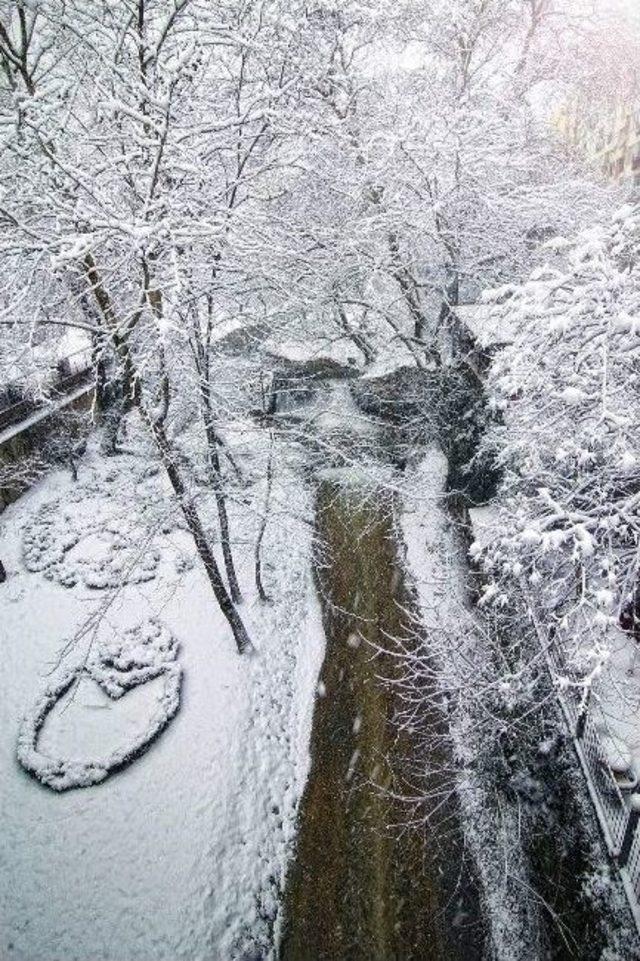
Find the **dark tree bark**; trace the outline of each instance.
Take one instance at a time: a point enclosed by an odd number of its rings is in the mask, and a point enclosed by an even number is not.
[[[141,316],[142,306],[125,328],[119,327],[111,299],[103,283],[92,255],[88,252],[83,261],[84,270],[92,292],[96,299],[105,330],[109,337],[120,368],[123,383],[125,408],[137,407],[144,423],[150,431],[161,460],[195,543],[217,601],[231,629],[239,652],[244,653],[250,652],[253,647],[245,626],[225,585],[205,530],[177,464],[161,418],[155,419],[143,404],[140,387],[140,382],[129,346],[129,336]],[[147,283],[142,303],[147,302]]]
[[[200,389],[207,446],[207,455],[209,471],[216,501],[217,510],[219,519],[223,556],[230,593],[234,603],[240,603],[242,597],[236,574],[230,539],[230,530],[225,496],[222,485],[220,458],[218,450],[220,443],[213,422],[211,404],[211,390],[208,377],[208,369],[200,370]]]
[[[414,280],[402,260],[398,238],[395,232],[390,232],[388,239],[394,276],[401,290],[414,325],[414,335],[416,340],[424,341],[428,328],[427,319],[421,307],[419,293]]]
[[[266,474],[267,486],[264,509],[260,524],[255,550],[255,582],[261,602],[270,602],[270,598],[264,588],[262,577],[262,569],[261,548],[266,528],[273,475],[273,432],[270,430],[270,447]]]
[[[207,535],[175,461],[171,447],[162,425],[154,422],[144,408],[140,407],[141,414],[153,437],[169,479],[195,543],[217,601],[232,630],[239,653],[246,653],[254,649],[248,633],[232,599],[225,586],[216,560],[211,549]]]
[[[449,326],[452,313],[459,304],[460,292],[459,273],[454,264],[447,264],[446,271],[447,280],[443,298],[439,312],[438,323],[439,328]]]
[[[209,435],[212,428],[210,421],[206,428],[207,432],[208,456],[210,473],[215,496],[220,527],[222,550],[230,593],[235,603],[239,603],[242,599],[235,568],[230,540],[230,532],[226,501],[221,484],[220,461],[215,438]]]
[[[94,334],[92,337],[92,361],[95,372],[95,403],[99,416],[103,413],[106,405],[107,397],[107,370],[105,354],[105,339]]]
[[[363,332],[352,325],[348,319],[343,304],[337,303],[337,311],[340,325],[345,334],[350,338],[356,347],[360,350],[364,357],[366,364],[372,363],[375,358],[375,351],[367,338]]]

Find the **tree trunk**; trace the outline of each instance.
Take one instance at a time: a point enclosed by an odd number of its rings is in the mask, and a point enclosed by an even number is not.
[[[217,563],[198,513],[189,496],[184,482],[176,464],[164,428],[153,421],[146,411],[141,407],[141,414],[151,432],[161,457],[162,462],[195,542],[199,554],[219,605],[232,630],[239,653],[249,653],[253,648],[248,633],[231,597],[225,586]]]
[[[360,350],[364,357],[366,365],[372,363],[375,358],[375,351],[364,334],[350,323],[342,304],[338,303],[337,309],[340,325],[345,334],[350,338],[356,347]]]
[[[273,467],[272,463],[273,453],[273,432],[270,430],[270,447],[266,474],[267,486],[263,516],[262,516],[255,549],[255,582],[261,602],[269,602],[270,598],[265,591],[262,576],[261,548],[266,528],[273,474]]]
[[[242,597],[236,574],[230,540],[230,532],[226,502],[221,483],[220,457],[218,451],[218,439],[212,421],[209,385],[203,381],[201,376],[201,397],[203,409],[207,446],[208,464],[216,501],[220,527],[223,556],[230,593],[235,604],[240,603]]]
[[[125,415],[125,405],[124,400],[120,393],[121,389],[121,383],[113,383],[112,389],[119,392],[117,396],[112,396],[104,407],[103,412],[103,420],[104,430],[102,442],[102,452],[110,456],[117,454],[117,441],[120,426]]]
[[[388,238],[393,274],[400,288],[414,325],[414,336],[417,341],[424,342],[428,331],[427,319],[420,305],[418,290],[414,279],[404,264],[402,260],[398,238],[395,232],[390,232]]]
[[[104,345],[101,338],[94,334],[92,337],[92,361],[95,371],[95,401],[96,409],[99,416],[104,412],[106,397],[107,377],[106,360],[104,354]]]
[[[123,401],[122,416],[135,406],[151,433],[172,486],[192,535],[217,601],[232,630],[239,653],[251,652],[253,646],[242,620],[224,584],[217,563],[198,513],[189,496],[177,466],[162,422],[154,419],[141,401],[141,384],[131,353],[128,337],[137,323],[142,308],[137,313],[123,334],[120,331],[110,296],[104,286],[91,253],[86,253],[83,262],[83,267],[91,289],[96,300],[117,359],[121,366],[122,397]],[[115,440],[119,423],[117,419],[113,436]]]
[[[220,526],[222,551],[231,597],[236,604],[241,601],[242,597],[236,574],[230,540],[230,531],[225,497],[221,488],[220,467],[220,460],[217,450],[207,437],[209,448],[209,461]]]
[[[450,318],[452,313],[459,304],[460,290],[459,273],[455,265],[449,263],[446,267],[446,285],[443,299],[440,308],[438,320],[438,328],[445,327],[449,325]]]

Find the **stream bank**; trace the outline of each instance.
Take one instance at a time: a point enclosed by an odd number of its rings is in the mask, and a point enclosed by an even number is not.
[[[416,758],[411,730],[399,723],[405,704],[395,680],[400,676],[398,659],[386,651],[397,637],[405,647],[414,644],[416,603],[399,559],[400,538],[394,518],[394,504],[391,495],[366,492],[352,480],[322,479],[318,490],[315,568],[327,644],[314,718],[311,745],[312,766],[301,805],[296,853],[287,880],[280,958],[285,961],[463,961],[482,958],[484,938],[475,883],[463,845],[455,794],[451,792],[451,763],[440,738],[435,739],[430,790],[433,800],[428,824],[408,825],[412,815],[410,773]],[[433,729],[444,723],[434,706]]]
[[[463,489],[487,499],[496,480],[470,452],[475,430],[453,431],[433,444],[426,416],[392,419],[392,387],[378,399],[376,382],[364,393],[353,383],[336,391],[332,383],[280,427],[294,432],[303,426],[316,441],[309,477],[322,470],[317,498],[315,568],[327,646],[311,736],[311,770],[299,811],[296,853],[288,870],[280,927],[281,961],[474,961],[485,956],[522,961],[579,957],[620,961],[633,958],[620,892],[597,873],[606,860],[568,757],[548,772],[553,804],[520,796],[501,775],[500,715],[487,723],[486,701],[473,693],[492,690],[495,657],[503,658],[502,637],[479,616],[470,593]],[[520,744],[512,745],[512,760],[527,772],[547,734],[548,710],[529,715]],[[380,651],[392,647],[391,637],[419,654],[420,668]],[[412,731],[399,724],[408,702],[416,717]],[[402,491],[401,535],[395,520],[394,491]],[[449,705],[446,723],[439,708],[444,691]]]

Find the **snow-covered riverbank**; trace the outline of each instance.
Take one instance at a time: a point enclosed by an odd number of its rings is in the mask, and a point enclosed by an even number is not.
[[[446,507],[445,496],[447,463],[441,452],[433,446],[408,473],[405,486],[401,528],[406,547],[406,563],[416,589],[419,607],[429,644],[424,647],[424,667],[416,666],[417,678],[423,672],[428,678],[434,664],[443,690],[471,689],[469,683],[476,664],[478,671],[486,655],[470,604],[467,583],[465,549]],[[537,911],[519,902],[518,886],[529,884],[529,878],[513,812],[505,805],[498,818],[488,795],[489,787],[472,767],[480,752],[480,735],[477,730],[470,697],[470,711],[452,711],[451,746],[460,766],[450,782],[459,797],[466,846],[473,860],[482,895],[488,941],[498,961],[524,961],[535,957]]]
[[[407,677],[410,695],[417,696],[423,683],[431,684],[434,667],[449,716],[450,744],[458,764],[449,781],[459,797],[466,847],[473,859],[482,895],[483,915],[492,957],[499,961],[535,961],[542,958],[581,957],[586,945],[597,957],[620,961],[637,957],[635,934],[619,881],[611,874],[570,745],[563,760],[545,776],[553,778],[547,798],[529,800],[516,789],[517,768],[510,786],[503,782],[492,763],[500,747],[502,707],[488,696],[497,675],[496,658],[501,658],[504,639],[472,605],[469,590],[465,540],[446,504],[446,460],[434,446],[406,472],[401,527],[406,547],[406,564],[415,586],[426,639],[419,660],[411,665]],[[533,711],[529,710],[527,724],[535,731]]]

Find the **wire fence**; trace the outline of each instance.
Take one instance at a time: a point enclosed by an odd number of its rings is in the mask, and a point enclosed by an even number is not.
[[[636,831],[630,849],[626,869],[634,889],[634,894],[636,899],[640,899],[640,831]]]

